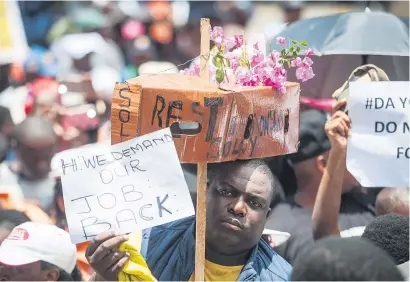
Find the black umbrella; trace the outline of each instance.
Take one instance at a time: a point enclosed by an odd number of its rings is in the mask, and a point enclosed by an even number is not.
[[[318,98],[328,97],[345,82],[349,75],[356,67],[368,63],[374,64],[385,70],[391,80],[408,80],[409,74],[409,23],[408,19],[396,17],[392,14],[384,12],[351,12],[303,20],[293,23],[277,35],[297,41],[306,40],[316,55],[312,58],[314,62],[313,66],[316,76],[302,85],[302,95]],[[267,40],[267,50],[281,50],[280,46],[276,45],[274,38]],[[294,72],[290,70],[288,80],[296,80]]]

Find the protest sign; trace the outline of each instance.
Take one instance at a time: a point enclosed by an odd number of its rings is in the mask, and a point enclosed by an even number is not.
[[[104,149],[100,146],[96,147],[80,148],[61,155],[60,166],[65,208],[70,234],[73,242],[78,243],[90,240],[98,234],[107,231],[116,231],[120,233],[128,233],[162,224],[193,215],[194,210],[188,188],[185,182],[169,127]]]
[[[298,145],[299,117],[299,83],[287,83],[287,92],[283,94],[277,93],[270,87],[242,87],[238,86],[222,89],[200,77],[177,74],[160,74],[156,75],[144,75],[129,80],[124,84],[117,84],[114,91],[112,107],[112,144],[120,142],[170,126],[181,163],[195,163],[205,161],[209,163],[283,155],[296,152]],[[183,124],[197,125],[188,130],[183,130]]]
[[[12,63],[16,61],[23,61],[26,57],[28,53],[28,46],[18,3],[17,1],[13,0],[0,0],[0,64],[7,64]]]
[[[351,136],[348,141],[347,160],[347,168],[363,187],[410,187],[410,82],[355,82],[350,84],[348,107],[348,113],[352,120]]]

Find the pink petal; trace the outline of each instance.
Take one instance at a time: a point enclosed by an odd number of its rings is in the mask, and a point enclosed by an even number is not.
[[[281,45],[286,46],[286,39],[283,37],[276,37],[276,43]]]
[[[302,63],[302,59],[300,57],[296,57],[295,59],[291,61],[291,66],[294,67],[300,67]]]
[[[308,57],[306,57],[303,59],[303,63],[307,65],[307,66],[311,66],[313,63],[313,61]]]
[[[235,42],[235,47],[239,48],[240,47],[244,44],[244,39],[243,35],[236,35],[234,36]]]
[[[314,54],[313,50],[310,48],[309,47],[306,51],[305,56],[307,57],[313,54]]]

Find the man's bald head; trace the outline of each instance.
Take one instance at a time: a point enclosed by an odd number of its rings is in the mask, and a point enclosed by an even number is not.
[[[53,125],[49,120],[43,117],[39,116],[27,117],[23,122],[22,122],[16,126],[14,135],[16,140],[19,144],[27,140],[34,141],[34,142],[43,140],[44,139],[51,139],[56,137],[54,132]]]
[[[50,166],[51,160],[54,155],[55,149],[57,142],[56,136],[54,132],[52,123],[48,120],[42,117],[29,117],[18,125],[16,127],[14,136],[18,144],[17,149],[17,156],[20,166],[21,172],[26,178],[34,180],[46,178],[50,170]]]
[[[389,214],[393,213],[405,215],[409,216],[409,209],[410,205],[409,192],[410,188],[406,188],[384,188],[378,195],[376,201],[376,213],[378,216],[381,215]]]

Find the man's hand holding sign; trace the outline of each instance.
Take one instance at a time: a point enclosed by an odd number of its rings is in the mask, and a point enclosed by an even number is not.
[[[410,105],[409,82],[390,82],[383,70],[371,65],[365,65],[355,70],[342,88],[336,91],[334,97],[339,100],[333,108],[333,114],[326,124],[325,129],[332,145],[325,171],[320,184],[312,215],[313,234],[315,239],[319,239],[331,235],[351,236],[348,231],[340,233],[338,225],[341,201],[343,177],[352,177],[344,173],[346,166],[349,172],[358,180],[362,187],[410,187],[409,179],[410,173],[410,159],[398,153],[409,147],[410,141],[410,132],[408,127],[410,119]],[[388,199],[392,206],[397,204],[394,200]]]

